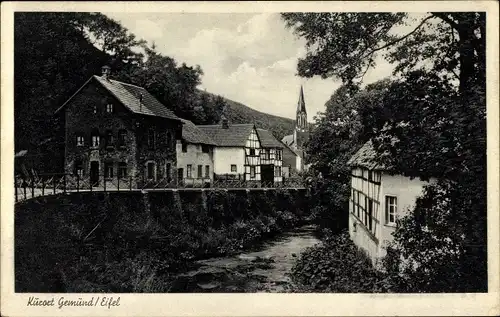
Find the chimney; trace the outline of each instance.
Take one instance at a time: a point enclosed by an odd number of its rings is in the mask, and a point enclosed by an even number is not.
[[[111,72],[111,68],[108,66],[106,65],[101,68],[102,72],[102,78],[105,80],[109,80],[109,77]]]
[[[223,129],[228,129],[229,127],[229,125],[227,117],[226,118],[225,114],[222,114],[221,117],[221,124]]]

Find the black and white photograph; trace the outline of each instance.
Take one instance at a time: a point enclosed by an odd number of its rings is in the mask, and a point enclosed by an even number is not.
[[[498,162],[491,166],[490,160],[498,157],[498,136],[487,134],[498,130],[498,118],[492,118],[495,131],[487,125],[487,115],[498,114],[498,99],[490,106],[491,86],[498,86],[498,42],[487,45],[487,37],[499,32],[486,26],[492,18],[498,27],[498,6],[486,1],[476,9],[457,11],[452,5],[436,10],[400,5],[397,10],[341,10],[293,10],[282,5],[276,10],[218,11],[215,4],[205,11],[115,10],[92,5],[90,10],[13,10],[12,21],[12,118],[2,119],[2,162],[4,166],[4,122],[12,124],[11,167],[2,170],[2,201],[8,200],[9,224],[9,253],[13,292],[22,298],[21,307],[59,313],[104,306],[102,314],[128,305],[124,296],[138,294],[188,294],[317,294],[397,296],[416,294],[499,294],[498,257],[498,184],[491,184],[498,181]],[[498,300],[486,303],[490,316],[498,314]],[[495,63],[487,62],[487,49],[492,49]],[[7,103],[2,97],[2,118]],[[486,78],[494,67],[496,76]]]

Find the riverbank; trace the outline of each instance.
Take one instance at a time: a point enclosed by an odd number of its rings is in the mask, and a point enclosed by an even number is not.
[[[15,217],[15,292],[80,292],[162,293],[170,291],[171,280],[189,269],[188,265],[198,260],[239,254],[301,224],[305,219],[304,215],[308,210],[308,198],[303,191],[279,189],[257,191],[235,190],[191,191],[115,193],[73,193],[66,195],[39,197],[16,206]]]
[[[176,277],[173,281],[169,292],[214,292],[218,293],[239,292],[287,292],[291,284],[289,273],[300,255],[307,248],[321,243],[314,235],[314,226],[306,225],[279,235],[270,240],[265,242],[256,249],[232,256],[215,258],[196,261],[193,269]]]

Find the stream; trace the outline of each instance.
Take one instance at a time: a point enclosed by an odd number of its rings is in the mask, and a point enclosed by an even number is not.
[[[172,285],[170,292],[211,292],[220,293],[243,292],[287,292],[290,282],[288,274],[301,253],[307,248],[321,242],[314,235],[314,227],[309,225],[297,228],[292,231],[281,234],[268,241],[264,242],[258,249],[232,256],[200,260],[195,263],[195,268],[178,276]]]

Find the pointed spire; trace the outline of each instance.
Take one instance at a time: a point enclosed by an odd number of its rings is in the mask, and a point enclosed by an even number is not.
[[[297,112],[302,112],[307,113],[306,110],[305,103],[304,99],[303,86],[301,85],[299,96],[299,98],[297,108]]]

